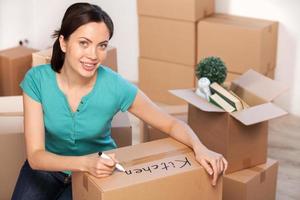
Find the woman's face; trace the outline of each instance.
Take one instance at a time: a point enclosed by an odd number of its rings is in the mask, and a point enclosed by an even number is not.
[[[62,51],[65,52],[65,60],[63,66],[68,68],[74,71],[83,77],[88,78],[93,76],[99,66],[103,61],[106,57],[107,51],[107,47],[109,39],[109,31],[105,23],[101,22],[91,22],[81,26],[73,32],[66,41],[61,35],[59,39]]]

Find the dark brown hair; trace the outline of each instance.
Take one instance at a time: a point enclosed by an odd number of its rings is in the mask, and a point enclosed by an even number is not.
[[[62,35],[66,41],[74,31],[81,26],[88,23],[93,22],[104,22],[109,30],[109,40],[113,36],[114,26],[112,20],[106,12],[102,10],[99,6],[87,3],[75,3],[69,7],[66,11],[62,20],[61,27],[60,29],[54,32],[53,37],[56,38],[53,47],[51,62],[51,66],[53,70],[59,73],[63,65],[65,57],[65,53],[61,50],[59,42],[59,37]]]

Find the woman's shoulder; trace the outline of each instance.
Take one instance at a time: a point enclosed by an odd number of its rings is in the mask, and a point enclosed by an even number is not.
[[[102,65],[101,64],[98,70],[98,73],[104,77],[108,79],[114,79],[118,77],[119,75],[118,73],[114,71],[110,68],[106,66]]]
[[[43,65],[39,65],[35,66],[28,70],[27,74],[31,77],[35,79],[48,79],[53,77],[53,75],[54,71],[52,69],[50,64],[41,64]]]

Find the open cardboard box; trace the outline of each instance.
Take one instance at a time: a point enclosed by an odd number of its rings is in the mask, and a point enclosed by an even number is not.
[[[110,176],[106,178],[96,178],[87,173],[81,172],[74,172],[72,175],[72,188],[74,200],[94,200],[98,199],[105,200],[113,200],[117,199],[128,200],[136,199],[141,200],[165,200],[169,199],[176,200],[193,200],[197,199],[222,200],[222,177],[220,177],[216,186],[214,188],[211,184],[211,178],[195,159],[194,154],[190,148],[183,144],[171,138],[168,138],[140,144],[129,147],[120,148],[110,152],[114,152],[116,157],[125,168],[127,172],[120,172],[116,171]]]
[[[241,111],[228,113],[195,94],[193,89],[172,90],[171,93],[189,103],[188,118],[188,123],[198,136],[203,143],[209,148],[224,155],[229,163],[227,173],[233,172],[260,164],[265,163],[267,158],[268,120],[285,115],[288,113],[271,102],[271,101],[285,90],[287,89],[283,84],[268,78],[260,74],[253,70],[249,70],[237,79],[232,82],[231,89],[249,105],[250,107]]]

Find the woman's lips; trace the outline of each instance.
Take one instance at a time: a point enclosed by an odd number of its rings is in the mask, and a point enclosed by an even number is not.
[[[83,68],[87,71],[92,71],[96,68],[97,64],[95,63],[81,62]]]

